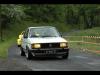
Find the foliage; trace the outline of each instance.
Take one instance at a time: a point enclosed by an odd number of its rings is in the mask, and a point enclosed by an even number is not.
[[[26,20],[32,20],[33,22],[37,22],[37,23],[41,22],[52,23],[56,22],[61,23],[59,22],[66,23],[66,25],[71,25],[69,26],[78,25],[80,29],[81,28],[84,28],[82,29],[91,28],[97,26],[99,26],[100,24],[99,18],[100,16],[100,5],[98,4],[29,4],[31,5],[27,4],[1,4],[0,7],[0,19],[1,17],[0,21],[3,20],[4,20],[3,27],[4,25],[4,29],[7,25],[9,28],[8,23],[15,23],[19,21]]]
[[[15,27],[16,23],[18,28],[20,25],[21,24],[26,21],[32,21],[34,23],[45,23],[49,25],[50,24],[52,24],[60,29],[60,27],[62,32],[66,27],[66,32],[68,28],[75,29],[86,29],[95,27],[99,26],[100,28],[100,5],[98,4],[0,4],[0,35],[1,33],[0,37],[2,37],[3,32],[1,31],[6,28],[6,29],[10,30],[10,28],[12,28],[16,27],[16,25]],[[23,27],[25,25],[22,26]]]

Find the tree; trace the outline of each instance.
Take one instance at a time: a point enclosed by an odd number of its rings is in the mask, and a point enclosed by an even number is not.
[[[30,5],[24,5],[26,9],[25,12],[27,16],[28,14],[28,17],[32,20],[36,22],[48,22],[46,23],[51,22],[64,22],[65,20],[64,21],[65,14],[64,16],[65,12],[64,5],[58,5],[60,4],[56,5],[52,4],[51,5],[47,4],[41,5],[43,4],[32,4]]]
[[[1,4],[0,7],[0,28],[1,38],[1,42],[3,38],[3,32],[2,32],[4,28],[9,27],[11,24],[12,23],[18,22],[22,20],[22,17],[26,16],[25,15],[23,9],[24,8],[20,5],[8,4]]]

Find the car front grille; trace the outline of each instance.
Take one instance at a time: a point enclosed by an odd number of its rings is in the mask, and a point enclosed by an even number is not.
[[[41,46],[41,48],[59,48],[60,47],[60,43],[42,43]]]
[[[63,49],[55,50],[57,49],[53,50],[35,50],[32,52],[37,53],[51,54],[60,53],[67,52],[67,50]]]

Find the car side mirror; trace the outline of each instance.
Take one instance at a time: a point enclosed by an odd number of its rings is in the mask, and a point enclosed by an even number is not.
[[[63,37],[61,33],[60,35],[62,37]]]
[[[60,36],[63,37],[62,32],[60,32]]]

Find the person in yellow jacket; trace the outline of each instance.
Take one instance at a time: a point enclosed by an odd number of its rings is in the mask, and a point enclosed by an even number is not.
[[[21,47],[22,39],[24,32],[24,31],[20,33],[22,34],[20,34],[18,39],[17,40],[17,46],[20,47]]]

